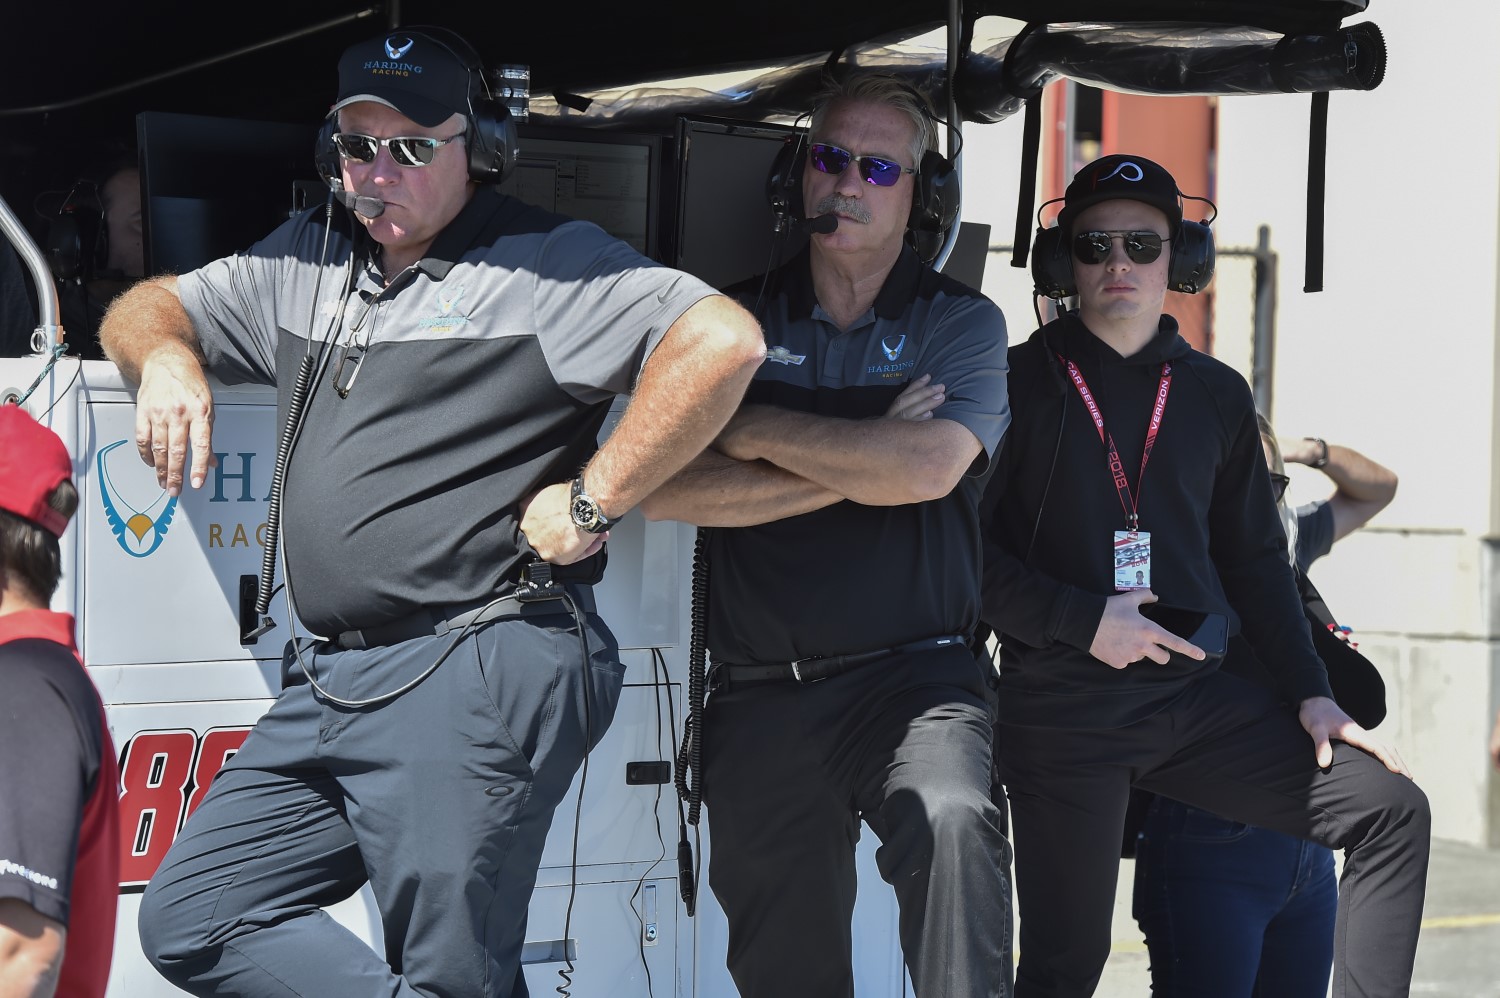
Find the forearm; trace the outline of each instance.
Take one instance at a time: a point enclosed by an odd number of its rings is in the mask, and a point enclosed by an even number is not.
[[[1329,461],[1321,470],[1332,480],[1340,492],[1350,499],[1364,503],[1375,503],[1383,507],[1393,499],[1398,485],[1397,477],[1393,472],[1355,451],[1339,445],[1328,445]]]
[[[899,420],[852,420],[763,406],[747,407],[729,428],[726,451],[737,458],[765,460],[857,503],[884,506],[927,501],[945,496],[953,489],[980,450],[979,440],[963,425],[939,418],[918,422]]]
[[[801,477],[763,461],[741,462],[709,449],[667,481],[641,504],[642,513],[650,520],[676,520],[706,527],[732,527],[756,525],[810,512],[841,501],[843,497]]]
[[[1318,469],[1333,482],[1341,494],[1352,500],[1364,503],[1375,503],[1382,507],[1392,501],[1399,481],[1394,472],[1353,449],[1337,444],[1324,444],[1315,439],[1305,439],[1289,442],[1283,449],[1283,461],[1316,467],[1326,445],[1327,462]]]
[[[636,506],[709,445],[738,406],[747,385],[764,356],[764,345],[759,330],[750,314],[725,297],[701,301],[675,323],[648,360],[629,403],[612,433],[589,463],[584,480],[608,517],[618,517]]]
[[[99,334],[101,345],[107,357],[115,363],[127,380],[139,384],[146,359],[161,350],[189,357],[201,366],[203,359],[197,336],[176,292],[176,278],[166,277],[139,283],[113,300],[101,323]]]
[[[57,986],[67,932],[59,923],[40,914],[19,900],[8,898],[0,901],[0,998],[52,998]]]

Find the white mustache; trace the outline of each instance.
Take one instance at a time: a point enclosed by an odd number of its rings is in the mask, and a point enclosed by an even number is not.
[[[834,194],[825,197],[817,203],[814,214],[819,215],[831,213],[839,214],[861,223],[869,223],[871,219],[870,212],[860,199]]]

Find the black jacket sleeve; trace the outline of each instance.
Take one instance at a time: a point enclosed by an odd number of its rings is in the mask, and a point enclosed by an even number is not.
[[[1210,551],[1226,595],[1240,619],[1243,634],[1282,692],[1294,705],[1315,696],[1332,697],[1326,669],[1315,652],[1290,559],[1285,532],[1277,513],[1248,385],[1240,383],[1215,392],[1231,447],[1216,479],[1209,515]]]

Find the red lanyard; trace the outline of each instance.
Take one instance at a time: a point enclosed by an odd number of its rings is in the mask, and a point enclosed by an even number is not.
[[[1156,397],[1146,435],[1136,493],[1132,495],[1115,442],[1105,429],[1102,414],[1080,371],[1072,361],[1059,356],[1066,366],[1069,375],[1091,415],[1102,442],[1106,447],[1110,470],[1123,508],[1126,514],[1128,527],[1133,531],[1139,529],[1138,496],[1144,477],[1144,473],[1160,427],[1171,383],[1171,366],[1168,361],[1163,363]]]

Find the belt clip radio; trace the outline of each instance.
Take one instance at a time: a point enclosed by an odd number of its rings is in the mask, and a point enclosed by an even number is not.
[[[515,591],[515,598],[521,604],[561,599],[566,594],[561,584],[553,580],[551,564],[540,561],[529,563],[523,570],[521,581]]]

